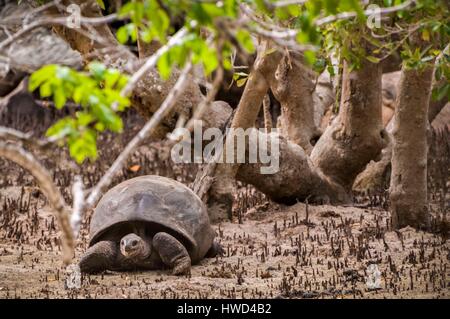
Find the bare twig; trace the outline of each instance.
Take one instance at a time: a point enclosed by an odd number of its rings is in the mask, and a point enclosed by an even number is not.
[[[312,46],[307,47],[299,45],[296,40],[299,30],[284,28],[277,26],[258,17],[258,16],[250,6],[241,3],[240,7],[242,12],[254,22],[256,22],[256,26],[244,25],[247,28],[252,32],[257,34],[265,38],[271,39],[275,44],[297,50],[301,51],[306,49],[310,50],[315,48]],[[399,5],[378,9],[367,9],[362,13],[366,16],[370,16],[376,14],[385,15],[406,9],[415,4],[415,0],[409,0]],[[343,12],[335,15],[331,15],[315,20],[314,23],[317,26],[322,26],[326,24],[334,22],[338,20],[343,20],[353,18],[357,16],[357,12]],[[271,4],[275,6],[281,6],[293,4],[300,4],[304,1],[281,1]]]
[[[40,27],[52,25],[63,25],[63,26],[67,24],[67,17],[58,17],[54,18],[46,18],[40,19],[26,26],[15,33],[0,43],[0,50],[1,50],[28,33],[33,30]],[[102,24],[109,23],[118,19],[117,14],[112,14],[107,16],[101,17],[80,17],[80,24],[97,25]]]
[[[72,187],[73,201],[73,207],[72,214],[70,219],[70,223],[75,237],[76,239],[78,236],[80,227],[83,216],[84,208],[84,198],[83,185],[81,177],[77,175],[74,179],[74,182]]]
[[[23,79],[22,80],[11,92],[9,92],[6,96],[0,97],[0,114],[2,111],[2,109],[4,109],[15,95],[25,90],[26,90],[27,84],[27,80]],[[8,65],[9,68],[9,61],[7,61]]]
[[[394,6],[385,8],[372,9],[368,9],[364,11],[364,16],[371,16],[375,14],[385,15],[399,11],[404,10],[415,4],[415,0],[409,0],[399,5]],[[357,16],[357,12],[343,12],[335,15],[332,15],[316,20],[315,23],[318,27],[319,26],[340,20],[343,20],[353,18]]]
[[[28,152],[18,145],[10,144],[0,141],[0,156],[12,161],[29,171],[36,179],[41,189],[48,199],[50,204],[54,210],[57,218],[62,235],[61,240],[63,257],[63,261],[66,265],[70,263],[74,255],[74,240],[72,231],[69,220],[69,210],[67,207],[62,195],[59,190],[53,182],[49,172]]]
[[[25,23],[31,19],[29,18],[39,13],[45,11],[57,5],[60,1],[59,0],[55,0],[44,4],[38,7],[31,10],[22,10],[25,11],[19,14],[15,14],[11,16],[3,17],[2,18],[2,24],[7,24],[12,23],[16,24],[21,22],[22,21]]]
[[[40,148],[45,148],[51,145],[54,141],[46,139],[41,139],[33,138],[31,133],[24,133],[20,131],[11,128],[0,126],[0,140],[9,140],[19,142],[27,146],[32,147],[38,146]]]
[[[293,5],[300,5],[304,4],[309,0],[281,0],[270,4],[272,7],[277,8]]]
[[[165,53],[172,47],[179,44],[183,37],[187,34],[187,28],[182,28],[169,40],[167,44],[158,49],[151,57],[149,57],[142,67],[136,72],[132,75],[126,86],[125,86],[121,92],[121,96],[128,96],[133,90],[138,81],[150,70],[155,66],[159,58]]]

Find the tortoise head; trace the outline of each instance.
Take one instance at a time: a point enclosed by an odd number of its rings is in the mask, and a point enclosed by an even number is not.
[[[128,258],[133,259],[137,259],[142,260],[147,258],[151,253],[151,246],[150,242],[134,233],[130,233],[121,238],[120,245],[120,250],[123,255]]]

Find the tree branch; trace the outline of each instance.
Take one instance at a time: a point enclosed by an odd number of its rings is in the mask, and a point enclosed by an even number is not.
[[[24,133],[20,131],[11,128],[0,126],[0,139],[6,140],[10,140],[14,141],[19,142],[29,147],[33,147],[37,146],[40,148],[46,148],[54,143],[53,141],[48,139],[37,139],[32,137],[31,133]]]
[[[79,237],[78,236],[79,232],[84,213],[84,198],[85,200],[83,189],[83,185],[81,177],[77,175],[74,179],[74,183],[72,187],[73,203],[73,207],[72,214],[70,220],[70,225],[73,230],[75,238]]]
[[[56,18],[47,18],[41,19],[30,24],[21,29],[0,43],[0,50],[1,50],[28,33],[37,28],[45,26],[58,25],[67,26],[67,17],[58,17]],[[109,23],[117,19],[117,14],[112,14],[107,16],[101,17],[80,17],[80,24],[84,24],[97,25],[102,24]]]

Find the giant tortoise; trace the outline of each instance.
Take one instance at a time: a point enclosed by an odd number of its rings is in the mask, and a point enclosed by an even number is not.
[[[117,185],[106,193],[99,202],[91,218],[89,248],[80,260],[80,268],[82,272],[92,273],[108,270],[119,271],[123,270],[171,268],[174,274],[187,274],[190,270],[191,264],[195,264],[205,257],[212,257],[222,250],[214,240],[215,233],[211,226],[205,205],[193,191],[181,183],[168,178],[150,175],[133,178]]]

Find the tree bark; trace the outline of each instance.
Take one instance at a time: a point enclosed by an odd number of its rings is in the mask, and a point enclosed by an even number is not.
[[[392,169],[390,187],[390,200],[392,216],[392,226],[397,229],[408,225],[417,228],[428,228],[430,223],[427,208],[427,139],[428,109],[432,83],[433,67],[428,67],[423,70],[408,70],[403,67],[400,82],[400,90],[398,96],[393,133],[393,144],[391,165]]]
[[[231,129],[241,128],[244,130],[254,126],[260,110],[264,98],[269,88],[269,82],[267,79],[273,75],[278,64],[281,58],[281,54],[277,51],[272,51],[269,41],[262,41],[258,48],[257,57],[252,70],[247,80],[246,85],[235,114],[232,120]],[[233,182],[239,166],[237,163],[226,163],[226,159],[223,159],[223,163],[218,164],[215,169],[214,180],[208,194],[208,199],[207,201],[210,213],[210,219],[214,222],[230,219],[232,215],[232,203],[233,199],[232,194]],[[230,141],[235,138],[233,134],[227,134],[222,156],[226,154]],[[233,154],[236,154],[236,145],[233,143],[234,150]]]
[[[325,116],[334,104],[335,100],[335,91],[333,87],[333,82],[331,81],[331,77],[327,70],[321,74],[320,74],[317,80],[315,90],[313,94],[314,108],[314,119],[315,125],[320,131],[321,134],[325,129],[327,125],[322,126],[322,123],[325,123]]]
[[[383,192],[390,183],[391,171],[392,145],[392,138],[386,148],[383,149],[381,159],[378,161],[371,161],[363,171],[356,177],[352,190],[363,193],[372,193]],[[433,129],[431,125],[435,119],[447,103],[447,97],[442,98],[441,100],[435,101],[430,97],[428,113],[429,128],[428,133],[428,138],[430,139],[432,135],[430,130]],[[395,118],[393,115],[385,126],[386,131],[388,135],[391,135],[395,122]],[[398,83],[390,83],[393,88],[393,96],[395,100],[393,103],[392,112],[395,112],[395,105],[397,102],[396,96],[398,96]],[[442,84],[443,79],[433,84],[433,86]]]
[[[336,183],[350,191],[355,178],[364,168],[370,160],[378,158],[382,149],[386,144],[387,138],[382,125],[381,114],[381,82],[382,70],[381,66],[364,60],[360,69],[350,72],[348,62],[344,63],[343,83],[340,110],[337,118],[326,130],[315,146],[311,154],[311,160],[315,166]]]
[[[308,155],[311,153],[315,139],[320,135],[319,131],[315,124],[314,117],[314,102],[313,97],[314,87],[312,70],[303,65],[301,59],[294,54],[284,56],[281,60],[275,73],[275,77],[271,82],[271,88],[274,95],[281,105],[281,115],[279,119],[281,134],[304,149]]]

